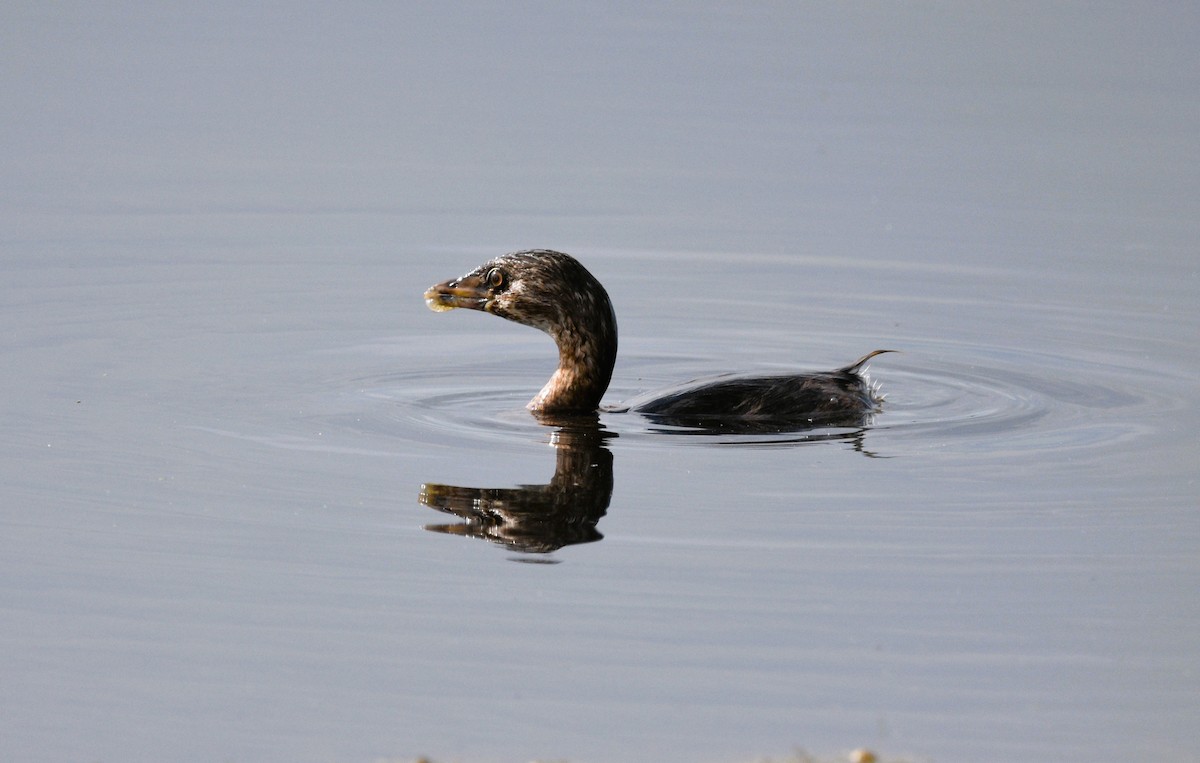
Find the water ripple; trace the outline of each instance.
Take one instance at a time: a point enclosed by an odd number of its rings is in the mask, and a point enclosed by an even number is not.
[[[791,445],[831,440],[872,443],[872,450],[908,451],[914,448],[940,447],[975,453],[1088,448],[1120,443],[1151,431],[1141,420],[1144,412],[1182,403],[1167,396],[1161,378],[1153,386],[1142,371],[1099,362],[986,347],[955,347],[913,351],[879,360],[872,374],[886,395],[883,411],[862,429],[825,429],[806,432],[716,435],[666,429],[635,414],[605,412],[601,424],[633,447],[671,447],[679,445]],[[357,413],[341,416],[340,425],[422,442],[453,443],[545,443],[553,431],[539,424],[523,407],[535,390],[543,365],[533,355],[455,368],[404,372],[335,382]],[[635,357],[623,358],[616,382],[605,402],[615,402],[632,394],[688,378],[679,359]],[[693,377],[713,373],[707,362],[693,363]],[[636,386],[623,382],[621,377],[637,379]]]

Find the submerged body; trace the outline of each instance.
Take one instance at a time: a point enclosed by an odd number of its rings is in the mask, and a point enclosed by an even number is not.
[[[435,311],[465,308],[488,312],[544,331],[553,337],[559,349],[559,366],[552,377],[527,407],[537,415],[557,415],[595,412],[609,383],[617,353],[617,325],[611,302],[602,285],[572,256],[549,250],[528,250],[495,258],[459,278],[436,285],[425,291],[426,303]],[[788,422],[806,426],[859,425],[877,409],[881,399],[862,372],[867,360],[887,350],[876,350],[850,365],[833,371],[769,376],[733,376],[689,384],[665,392],[642,395],[613,410],[639,412],[663,423],[706,427],[723,420]]]
[[[879,409],[881,398],[863,371],[868,360],[883,351],[874,351],[847,367],[832,371],[762,376],[730,376],[687,383],[676,388],[639,395],[617,409],[639,412],[659,423],[698,428],[706,428],[733,420],[771,425],[838,426],[858,426]]]

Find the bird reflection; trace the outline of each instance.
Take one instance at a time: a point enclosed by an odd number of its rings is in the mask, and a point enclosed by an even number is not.
[[[613,455],[604,443],[615,435],[600,426],[598,417],[593,414],[562,419],[543,419],[541,423],[555,427],[550,440],[556,450],[555,473],[548,484],[524,485],[514,488],[483,488],[424,483],[418,500],[425,506],[460,517],[461,523],[426,525],[426,530],[485,539],[524,554],[544,556],[564,546],[598,541],[603,537],[596,527],[609,505],[613,488]],[[518,557],[522,561],[554,561],[544,557]]]

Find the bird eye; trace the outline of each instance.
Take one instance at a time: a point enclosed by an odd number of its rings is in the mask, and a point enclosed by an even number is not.
[[[505,274],[498,268],[493,268],[488,273],[486,277],[486,282],[488,286],[494,289],[503,286],[505,282]]]

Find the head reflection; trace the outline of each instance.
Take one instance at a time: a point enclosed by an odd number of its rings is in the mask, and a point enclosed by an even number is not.
[[[603,537],[596,527],[609,506],[613,487],[613,456],[604,441],[616,435],[603,429],[595,415],[566,418],[543,419],[542,423],[555,428],[550,441],[555,448],[555,472],[549,483],[505,488],[470,487],[428,483],[422,484],[419,499],[424,506],[457,516],[461,522],[424,526],[430,531],[485,539],[529,556],[517,557],[517,561],[538,562],[553,561],[543,556],[565,546],[596,541]]]

